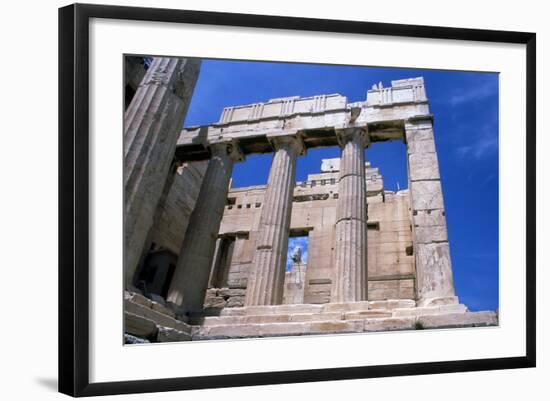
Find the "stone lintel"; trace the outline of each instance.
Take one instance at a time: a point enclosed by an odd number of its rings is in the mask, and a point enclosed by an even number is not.
[[[217,141],[225,141],[232,140],[242,143],[243,154],[270,152],[270,138],[274,136],[280,136],[282,127],[255,127],[259,124],[244,124],[241,128],[230,132],[231,127],[219,128],[213,125],[207,126],[185,128],[181,132],[177,145],[176,156],[179,160],[190,161],[207,160],[209,157],[208,146]],[[299,134],[303,143],[309,148],[329,146],[333,146],[339,143],[339,137],[336,133],[357,129],[366,130],[368,134],[365,141],[367,145],[372,142],[392,140],[404,140],[404,125],[405,121],[403,118],[375,119],[362,120],[360,116],[355,122],[340,123],[323,121],[312,124],[305,124],[288,122],[284,124],[289,126],[288,135]],[[349,111],[346,119],[351,118]],[[281,124],[285,123],[281,119]]]

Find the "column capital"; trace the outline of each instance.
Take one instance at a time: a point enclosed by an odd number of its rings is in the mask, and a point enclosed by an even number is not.
[[[268,140],[274,148],[276,150],[288,147],[295,149],[296,154],[300,156],[305,155],[306,151],[305,145],[303,141],[302,137],[298,131],[293,131],[291,132],[282,132],[270,134],[266,135]]]
[[[368,147],[370,140],[368,133],[367,127],[353,127],[351,128],[339,128],[335,129],[337,140],[340,147],[344,147],[345,144],[350,141],[356,139],[361,139],[363,147]]]
[[[237,162],[244,161],[245,157],[239,144],[237,140],[231,140],[222,142],[210,143],[208,146],[213,157],[216,156],[223,156],[228,155],[233,161]]]
[[[194,85],[189,85],[189,81],[190,77],[196,76],[200,67],[200,62],[198,59],[178,58],[154,57],[152,63],[139,86],[153,85],[166,87],[176,96],[182,99],[189,97],[192,93]]]

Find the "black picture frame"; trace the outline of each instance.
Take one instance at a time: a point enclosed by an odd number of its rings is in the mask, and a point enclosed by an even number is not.
[[[59,9],[59,391],[72,396],[84,396],[181,390],[336,380],[534,367],[536,363],[536,251],[536,180],[535,176],[536,156],[536,33],[424,26],[227,13],[82,4],[74,4]],[[526,48],[526,161],[526,276],[526,355],[518,357],[388,365],[225,375],[94,383],[89,382],[89,286],[89,180],[88,116],[89,76],[89,23],[91,18],[169,22],[179,23],[344,33],[524,44]]]

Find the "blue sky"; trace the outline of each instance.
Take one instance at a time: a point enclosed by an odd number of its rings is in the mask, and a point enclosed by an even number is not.
[[[376,68],[368,67],[211,60],[204,60],[184,126],[201,125],[217,122],[224,107],[266,101],[272,98],[337,93],[348,97],[348,101],[365,101],[367,90],[380,81],[388,87],[391,80],[424,76],[431,112],[435,115],[434,128],[443,186],[456,292],[460,300],[472,310],[498,309],[498,74],[397,68]],[[405,146],[400,142],[373,144],[366,152],[366,158],[383,174],[386,190],[396,190],[398,183],[403,190],[407,185]],[[233,174],[234,187],[265,184],[268,176],[272,154],[248,156],[246,162],[235,166]],[[297,181],[305,180],[308,174],[318,172],[322,158],[339,157],[339,148],[312,149],[297,161]]]

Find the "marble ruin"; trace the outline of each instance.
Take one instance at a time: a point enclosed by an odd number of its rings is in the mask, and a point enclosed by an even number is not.
[[[381,83],[368,90],[364,101],[352,103],[339,94],[271,99],[264,103],[225,107],[218,122],[208,126],[181,128],[200,68],[199,59],[153,58],[139,68],[127,66],[127,104],[125,116],[125,256],[125,338],[127,343],[359,332],[498,325],[496,312],[470,312],[455,295],[443,197],[433,130],[433,121],[422,77],[394,81],[385,89]],[[365,148],[387,141],[402,141],[406,146],[409,188],[394,192],[385,190],[381,172],[365,160]],[[267,185],[233,189],[231,179],[233,164],[245,162],[248,154],[274,153]],[[311,148],[337,146],[341,149],[341,158],[323,160],[319,173],[310,174],[306,182],[295,182],[296,161]],[[289,237],[307,237],[308,260],[302,260],[302,249],[293,251],[290,271],[286,271]],[[137,79],[140,85],[128,88]]]

